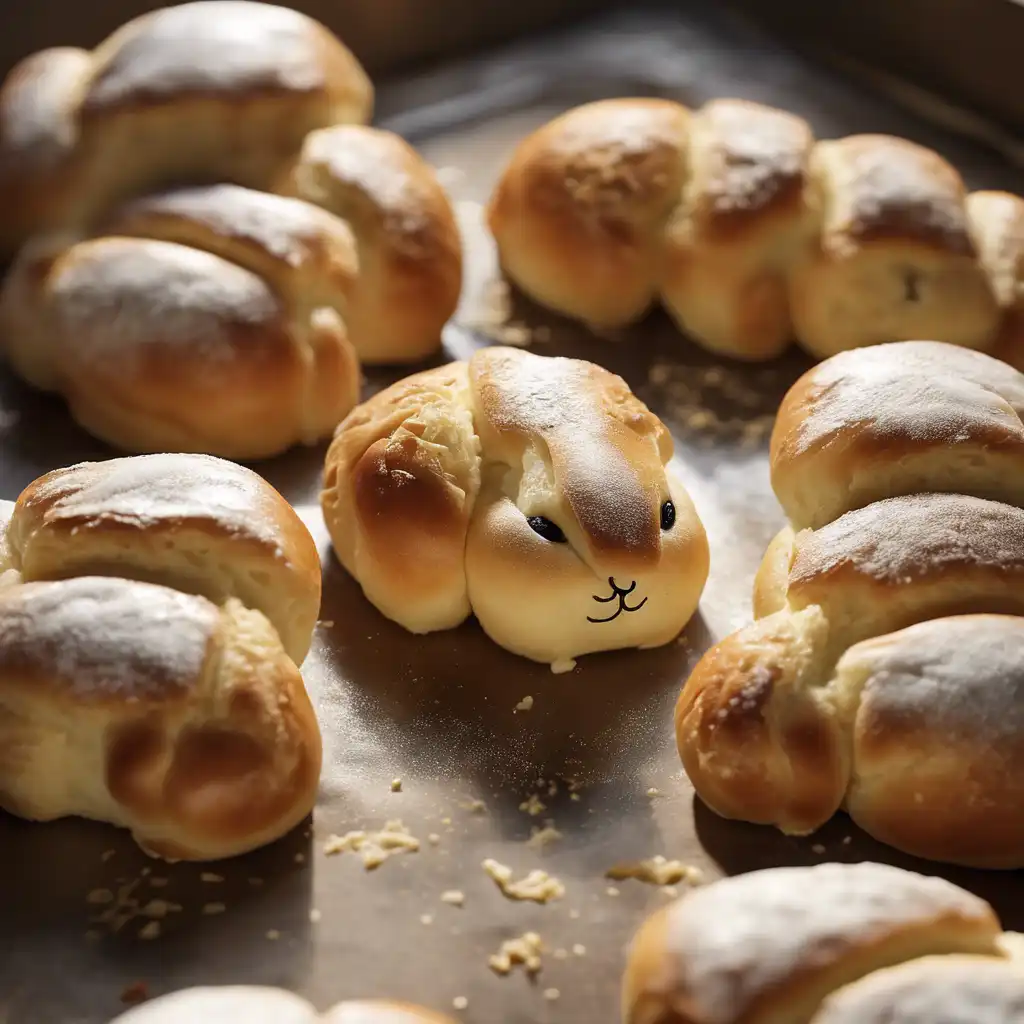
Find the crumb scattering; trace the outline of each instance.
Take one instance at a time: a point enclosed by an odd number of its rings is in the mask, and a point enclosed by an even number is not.
[[[583,945],[578,943],[573,945],[572,950],[573,955],[578,957],[582,957],[586,955],[586,947]]]
[[[577,662],[573,659],[561,659],[554,662],[550,665],[550,669],[553,674],[565,674],[573,671],[576,667]]]
[[[271,929],[266,932],[266,939],[271,941],[275,941],[280,939],[281,933],[276,929]]]
[[[420,916],[420,921],[424,926],[428,926],[433,923],[433,919],[432,915],[428,914],[424,914]]]
[[[822,855],[826,853],[826,848],[822,843],[817,843],[812,845],[812,852],[817,855]]]
[[[535,792],[526,800],[519,805],[519,810],[535,817],[540,815],[546,810],[546,806]]]
[[[203,905],[202,910],[202,914],[209,916],[217,915],[226,912],[227,908],[225,904],[220,902],[211,902]]]
[[[548,988],[544,990],[543,995],[546,1000],[555,1001],[560,998],[560,991],[556,988]]]
[[[200,880],[205,883],[214,884],[225,882],[224,876],[211,872],[204,871],[200,875]]]
[[[668,886],[681,882],[696,885],[704,878],[699,869],[676,860],[668,860],[660,855],[639,862],[626,862],[615,865],[606,871],[605,877],[617,881],[630,879],[653,885]]]
[[[147,880],[150,886],[156,888],[163,888],[169,886],[169,879],[161,876],[149,876]]]
[[[394,778],[390,784],[390,789],[392,793],[398,793],[402,791],[403,782],[401,778]]]
[[[419,852],[420,842],[401,821],[395,820],[386,823],[383,829],[377,832],[368,832],[364,830],[351,831],[342,836],[330,835],[324,847],[324,853],[329,856],[347,852],[355,852],[360,854],[366,870],[374,870],[391,857],[401,852]]]
[[[659,790],[655,787],[651,787],[647,790],[646,795],[650,798],[655,798],[661,795]]]
[[[102,853],[100,858],[101,862],[105,863],[112,859],[116,854],[116,849],[107,849]]]
[[[322,919],[322,912],[318,909],[314,908],[309,911],[309,919],[311,923],[319,923]]]
[[[520,965],[528,975],[535,975],[542,970],[541,954],[543,947],[540,936],[534,932],[528,932],[517,938],[504,941],[497,953],[489,957],[488,964],[492,971],[503,976],[509,975],[515,966]]]
[[[440,898],[442,903],[458,907],[464,906],[465,900],[465,896],[463,892],[458,890],[449,890],[442,893]]]
[[[472,814],[480,815],[485,813],[487,809],[485,802],[481,799],[477,798],[473,798],[462,805],[465,810]]]
[[[463,996],[458,996],[453,999],[453,1007],[457,1010],[465,1010],[469,1004],[467,997]]]
[[[297,852],[294,856],[294,862],[298,864],[304,863],[306,859],[305,854],[301,852]]]
[[[617,897],[620,895],[620,891],[617,887],[610,886],[606,888],[606,894],[610,897]]]
[[[153,940],[159,937],[161,933],[161,925],[159,920],[150,920],[138,931],[138,937],[143,940]]]
[[[100,888],[89,891],[85,900],[89,903],[95,905],[102,905],[112,903],[115,898],[114,893],[109,889]]]
[[[534,698],[527,694],[515,707],[515,712],[526,711],[530,711],[534,704]]]
[[[543,828],[533,827],[527,845],[537,849],[543,849],[547,846],[562,839],[562,834],[554,826],[553,821],[546,821]]]
[[[565,887],[558,879],[539,869],[535,869],[518,881],[513,879],[513,872],[511,868],[492,859],[487,859],[482,863],[483,870],[495,883],[506,898],[519,901],[530,901],[544,904],[562,898],[565,894]]]
[[[432,845],[439,845],[441,836],[436,833],[430,833],[427,838],[428,842]]]

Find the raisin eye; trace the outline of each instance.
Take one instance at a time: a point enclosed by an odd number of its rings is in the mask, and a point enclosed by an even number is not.
[[[676,510],[673,501],[666,501],[662,504],[660,513],[661,525],[661,529],[668,532],[673,526],[676,519]]]
[[[539,535],[550,542],[555,543],[566,543],[566,538],[562,530],[554,523],[550,520],[542,516],[532,516],[526,518],[530,527]]]

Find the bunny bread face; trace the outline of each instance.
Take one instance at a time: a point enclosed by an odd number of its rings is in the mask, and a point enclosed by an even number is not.
[[[481,350],[467,364],[454,364],[411,377],[378,394],[343,421],[328,455],[322,505],[339,557],[381,611],[415,633],[453,627],[472,612],[496,643],[535,660],[558,663],[592,651],[661,645],[673,638],[693,615],[708,572],[707,538],[687,492],[666,468],[673,446],[667,430],[617,376],[591,363],[497,347]]]

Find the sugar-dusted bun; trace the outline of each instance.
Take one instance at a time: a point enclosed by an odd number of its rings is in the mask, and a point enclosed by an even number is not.
[[[407,378],[358,407],[342,424],[327,456],[322,506],[339,557],[378,608],[413,632],[451,628],[472,612],[496,643],[535,660],[558,663],[592,651],[663,644],[675,637],[695,611],[709,569],[705,532],[686,492],[665,467],[673,450],[668,432],[616,375],[584,361],[541,357],[506,347],[481,349],[469,360]]]
[[[240,466],[208,456],[160,454],[82,464],[50,472],[28,486],[18,499],[6,540],[12,563],[26,581],[61,579],[71,576],[108,575],[157,582],[204,596],[218,604],[233,596],[264,614],[274,624],[289,655],[299,665],[307,653],[320,606],[320,561],[313,539],[290,505],[262,477]]]
[[[297,159],[276,189],[317,204],[350,224],[358,247],[359,285],[348,297],[343,313],[349,337],[361,361],[379,364],[416,362],[434,353],[440,344],[441,330],[457,306],[462,284],[461,241],[452,206],[431,168],[415,150],[395,134],[359,125],[344,125],[313,132],[307,138]]]
[[[351,230],[331,214],[304,202],[221,184],[148,197],[119,208],[91,238],[40,237],[23,249],[0,293],[0,347],[21,375],[38,387],[63,392],[76,419],[91,432],[126,451],[203,451],[234,458],[259,458],[326,437],[357,401],[361,374],[343,320],[347,300],[357,286],[358,264]]]
[[[872,974],[828,997],[810,1024],[1017,1024],[1024,1019],[1024,972],[1019,965],[1000,960],[969,956],[937,956],[918,959]]]
[[[311,18],[287,8],[241,0],[212,0],[164,8],[128,22],[91,53],[70,49],[45,50],[26,59],[11,72],[0,93],[0,246],[8,255],[35,232],[81,226],[123,198],[186,181],[232,181],[255,188],[267,188],[311,130],[342,122],[368,120],[372,104],[372,87],[363,69],[344,45]]]
[[[817,528],[852,510],[884,497],[922,492],[959,492],[1024,505],[1024,376],[993,357],[936,342],[904,342],[842,353],[808,371],[788,392],[781,405],[772,435],[770,456],[773,488],[794,528]]]
[[[631,947],[623,985],[623,1020],[630,1024],[808,1024],[828,994],[875,971],[918,957],[954,953],[999,958],[1000,924],[989,904],[947,881],[872,863],[761,870],[714,882],[657,911],[640,929]]]
[[[40,821],[76,814],[126,827],[149,853],[166,858],[207,860],[231,856],[258,847],[290,830],[311,811],[317,794],[321,756],[320,732],[301,678],[266,617],[231,598],[220,608],[203,598],[154,585],[113,578],[82,578],[0,587],[0,805],[20,816]]]
[[[902,139],[872,134],[816,143],[806,122],[788,113],[737,99],[714,99],[695,112],[666,100],[616,99],[582,105],[556,118],[521,142],[495,189],[487,212],[505,273],[528,295],[555,310],[594,325],[619,326],[635,321],[659,301],[685,331],[709,350],[743,360],[773,358],[794,338],[817,357],[868,345],[927,336],[982,351],[997,348],[1001,357],[1024,364],[1024,201],[1001,193],[966,194],[958,172],[937,154]]]
[[[898,340],[932,338],[972,348],[988,348],[994,343],[1000,314],[970,230],[963,183],[955,170],[934,152],[904,140],[880,135],[860,135],[817,144],[812,155],[810,173],[816,187],[812,197],[820,217],[818,243],[793,262],[790,291],[795,334],[811,353],[823,359],[845,349]]]
[[[117,1017],[116,1024],[219,1024],[230,1019],[238,1024],[451,1024],[449,1019],[433,1012],[406,1004],[383,1001],[349,1001],[341,1003],[321,1015],[304,999],[282,989],[257,986],[222,986],[185,989],[145,1003]]]

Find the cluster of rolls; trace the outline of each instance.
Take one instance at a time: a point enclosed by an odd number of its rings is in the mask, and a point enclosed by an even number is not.
[[[506,274],[530,297],[561,313],[604,328],[631,324],[658,301],[686,333],[713,352],[748,360],[771,359],[795,340],[820,359],[854,347],[926,337],[995,353],[1019,366],[1024,365],[1024,199],[1003,192],[967,192],[956,170],[936,153],[908,141],[878,134],[816,142],[806,121],[786,112],[742,100],[717,99],[694,111],[670,100],[614,99],[583,105],[550,122],[520,143],[490,202],[489,220]]]
[[[1024,867],[1024,394],[1024,375],[987,355],[939,343],[907,342],[845,352],[817,366],[796,383],[782,403],[770,446],[772,485],[791,523],[773,541],[755,578],[754,622],[706,652],[683,689],[676,709],[676,734],[682,761],[700,797],[722,816],[775,825],[789,834],[812,833],[842,807],[872,836],[917,856],[990,868]]]
[[[0,501],[0,807],[24,818],[46,821],[74,814],[126,827],[149,854],[172,860],[225,858],[264,845],[289,831],[310,813],[316,800],[321,764],[320,730],[298,667],[306,656],[319,610],[321,573],[317,546],[296,513],[268,483],[247,469],[212,457],[186,454],[140,456],[56,469],[30,484],[14,503]]]
[[[617,375],[586,361],[538,356],[512,348],[490,347],[477,351],[472,358],[408,377],[360,405],[340,426],[327,456],[321,504],[337,555],[378,610],[417,634],[454,627],[473,614],[493,640],[514,652],[563,670],[579,655],[616,648],[657,646],[673,640],[696,610],[710,567],[705,530],[684,487],[668,468],[673,446],[669,432]]]
[[[990,904],[947,881],[871,862],[768,869],[714,882],[657,911],[642,925],[631,946],[623,987],[624,1024],[1016,1024],[1024,1018],[1024,964],[1020,959],[1020,936],[1004,932]]]
[[[415,363],[439,348],[442,327],[455,309],[461,288],[461,243],[450,203],[428,164],[396,135],[365,126],[372,110],[373,88],[352,53],[322,26],[294,10],[245,0],[210,0],[161,9],[126,24],[92,52],[60,47],[31,55],[10,73],[0,92],[0,255],[16,258],[0,293],[0,351],[28,383],[64,395],[75,418],[89,431],[127,452],[200,451],[232,458],[260,458],[325,438],[359,399],[359,362]]]

